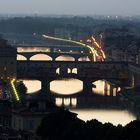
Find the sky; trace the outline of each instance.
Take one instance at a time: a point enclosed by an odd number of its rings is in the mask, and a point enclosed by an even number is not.
[[[0,14],[43,14],[50,15],[48,14],[63,15],[121,15],[125,16],[140,15],[140,0],[0,0]]]

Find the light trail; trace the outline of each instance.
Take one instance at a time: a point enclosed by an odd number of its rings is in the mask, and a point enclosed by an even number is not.
[[[97,61],[96,57],[99,56],[96,50],[90,46],[83,43],[71,40],[61,38],[55,37],[44,35],[42,35],[44,38],[49,39],[63,41],[68,42],[76,44],[89,48],[92,54],[93,61],[96,62]]]
[[[17,101],[21,100],[19,98],[18,92],[17,92],[15,84],[14,85],[15,79],[12,79],[10,83],[11,83],[12,88]]]
[[[101,49],[101,47],[97,42],[96,40],[92,35],[91,39],[92,39],[94,44],[95,44],[97,48]]]
[[[106,56],[102,48],[98,43],[94,37],[92,36],[91,38],[96,47],[98,48],[102,55],[103,59],[106,59]]]

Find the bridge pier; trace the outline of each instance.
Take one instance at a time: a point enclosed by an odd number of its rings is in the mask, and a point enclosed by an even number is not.
[[[47,98],[51,99],[50,86],[50,80],[47,80],[45,79],[41,81],[41,94]]]
[[[92,93],[92,80],[86,79],[84,80],[83,81],[83,95],[87,96]]]
[[[111,84],[110,89],[110,96],[113,96],[113,88],[114,88]]]
[[[79,62],[78,61],[79,58],[78,57],[73,57],[75,58],[75,62]]]

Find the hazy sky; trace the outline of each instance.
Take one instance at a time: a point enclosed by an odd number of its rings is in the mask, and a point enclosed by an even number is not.
[[[11,14],[15,13],[19,14],[23,13],[24,14],[36,13],[41,14],[67,14],[72,15],[70,14],[83,15],[96,15],[94,14],[100,15],[104,15],[102,14],[109,15],[140,15],[140,0],[0,0],[0,14],[7,13]]]

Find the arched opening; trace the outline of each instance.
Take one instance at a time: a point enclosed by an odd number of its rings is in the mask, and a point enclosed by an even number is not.
[[[70,98],[64,98],[64,106],[70,106]]]
[[[67,70],[67,73],[71,73],[71,69],[69,67]]]
[[[96,81],[92,83],[93,85],[92,92],[99,95],[106,96],[117,96],[117,94],[120,90],[120,87],[117,87],[117,84],[115,87],[114,83],[112,83],[106,80],[99,80],[97,81]]]
[[[62,101],[63,103],[62,98],[55,98],[55,104],[58,106],[62,106]]]
[[[71,101],[72,106],[76,106],[77,104],[77,98],[72,98]]]
[[[78,72],[77,68],[73,68],[72,71],[73,74],[77,74]]]
[[[55,80],[50,83],[50,90],[54,93],[65,95],[69,95],[77,93],[83,90],[83,82],[81,80],[75,79],[63,79],[59,80]]]
[[[27,58],[25,56],[17,54],[17,60],[27,60]]]
[[[40,90],[41,88],[41,81],[37,80],[24,80],[22,79],[23,82],[27,88],[27,94],[31,94]],[[21,80],[20,79],[20,81],[21,81]]]
[[[57,68],[56,70],[56,74],[60,74],[60,68]]]
[[[33,61],[35,60],[39,60],[42,61],[40,60],[47,61],[52,61],[52,58],[49,56],[45,54],[37,54],[33,56],[29,59]]]
[[[75,58],[71,56],[67,55],[62,55],[58,57],[54,60],[57,61],[75,61]]]
[[[80,61],[89,61],[91,60],[87,57],[89,56],[84,56],[86,57],[81,57],[77,60]]]

